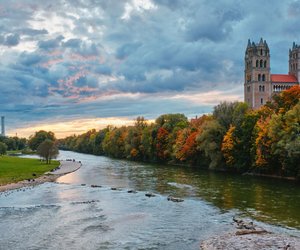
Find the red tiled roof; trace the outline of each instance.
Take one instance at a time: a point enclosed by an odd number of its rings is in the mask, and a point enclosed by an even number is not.
[[[271,82],[286,83],[298,83],[298,82],[297,78],[293,75],[281,74],[271,74]]]

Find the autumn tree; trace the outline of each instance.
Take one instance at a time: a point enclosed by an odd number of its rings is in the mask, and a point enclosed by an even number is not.
[[[162,161],[166,161],[170,155],[170,153],[168,149],[168,139],[169,133],[165,128],[161,127],[160,129],[159,127],[157,134],[156,149],[158,160]]]
[[[233,134],[235,130],[235,126],[233,126],[231,125],[229,129],[224,136],[221,148],[221,152],[222,152],[225,159],[227,165],[232,166],[235,162],[235,156],[234,149],[236,145],[237,143],[238,145],[238,141],[236,141],[234,136]]]

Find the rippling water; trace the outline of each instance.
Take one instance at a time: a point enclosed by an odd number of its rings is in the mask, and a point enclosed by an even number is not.
[[[82,168],[71,174],[59,178],[57,183],[46,183],[37,187],[8,192],[0,194],[0,249],[198,249],[200,241],[212,235],[224,232],[233,228],[232,219],[236,214],[251,217],[258,220],[281,226],[262,225],[272,230],[300,236],[300,194],[299,187],[295,183],[261,179],[200,171],[176,167],[154,165],[115,160],[109,158],[61,151],[60,159],[72,158],[83,161]],[[167,200],[168,195],[182,197],[185,201],[181,203],[174,203]],[[145,196],[145,192],[153,192],[157,196],[150,198]],[[127,193],[131,189],[137,190],[137,193]],[[102,187],[92,188],[91,185],[101,185]],[[110,189],[116,186],[117,190]]]

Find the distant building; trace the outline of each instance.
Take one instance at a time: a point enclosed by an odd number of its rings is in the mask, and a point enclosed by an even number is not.
[[[244,100],[251,108],[256,109],[260,107],[270,100],[272,95],[287,89],[293,86],[299,84],[300,74],[300,46],[294,43],[292,49],[289,50],[289,74],[271,74],[270,61],[270,53],[268,45],[266,41],[261,38],[260,42],[256,44],[249,39],[245,54],[245,72],[244,89]]]
[[[4,136],[5,136],[5,117],[3,116],[1,116],[1,135]]]

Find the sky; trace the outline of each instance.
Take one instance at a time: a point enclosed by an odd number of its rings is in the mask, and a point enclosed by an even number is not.
[[[243,101],[244,55],[248,39],[259,42],[260,38],[266,39],[270,48],[272,73],[288,73],[288,50],[294,41],[300,44],[300,1],[290,0],[261,1],[227,0],[214,1],[204,0],[53,0],[49,1],[27,0],[0,0],[0,115],[5,117],[7,134],[26,137],[41,129],[54,131],[58,137],[82,133],[92,128],[99,129],[109,125],[130,125],[137,116],[143,116],[150,121],[162,114],[171,113],[183,113],[189,118],[211,112],[214,106],[223,101]]]

